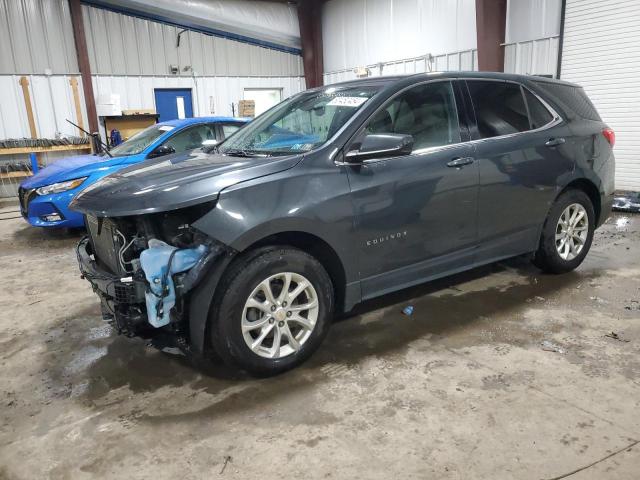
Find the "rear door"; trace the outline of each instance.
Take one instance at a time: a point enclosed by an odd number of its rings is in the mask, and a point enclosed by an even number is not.
[[[476,239],[478,168],[473,158],[473,147],[468,140],[467,128],[461,127],[465,113],[457,109],[456,84],[449,81],[436,81],[413,86],[396,95],[369,119],[347,150],[356,149],[366,134],[396,133],[413,135],[414,141],[413,152],[409,155],[385,158],[360,165],[345,165],[349,179],[356,218],[356,234],[363,294],[365,298],[372,297],[472,263]]]
[[[567,127],[552,109],[540,98],[518,83],[495,80],[466,80],[467,86],[475,114],[475,123],[470,131],[475,141],[480,180],[478,207],[478,235],[479,245],[478,260],[483,261],[516,255],[536,249],[541,226],[556,195],[560,178],[573,170],[573,163],[566,142],[570,134]]]

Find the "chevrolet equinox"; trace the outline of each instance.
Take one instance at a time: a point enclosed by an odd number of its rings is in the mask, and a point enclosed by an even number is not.
[[[450,274],[527,253],[541,270],[558,274],[577,268],[586,256],[595,230],[609,215],[614,193],[614,132],[604,124],[581,86],[540,77],[468,72],[363,79],[304,91],[278,104],[217,146],[155,159],[124,169],[89,187],[74,199],[71,207],[83,213],[89,235],[78,244],[77,255],[82,274],[100,297],[103,315],[122,334],[168,339],[195,358],[215,354],[227,363],[256,375],[272,375],[299,365],[319,347],[336,312],[347,312],[361,301]]]

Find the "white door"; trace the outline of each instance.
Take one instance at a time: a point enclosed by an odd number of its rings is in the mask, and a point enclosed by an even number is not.
[[[577,83],[583,86],[604,120],[616,133],[614,152],[616,159],[616,188],[620,190],[631,190],[640,191],[640,89],[640,12],[640,1],[618,0],[567,0],[561,70],[561,79]]]
[[[256,117],[273,106],[279,103],[282,99],[282,89],[247,89],[244,90],[244,100],[254,100],[255,104],[255,115]]]

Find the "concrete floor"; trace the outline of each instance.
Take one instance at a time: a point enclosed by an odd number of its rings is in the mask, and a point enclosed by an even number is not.
[[[547,479],[568,476],[572,479],[638,479],[640,468],[640,253],[640,217],[616,215],[597,233],[593,250],[578,271],[561,276],[546,276],[521,259],[479,269],[366,304],[354,316],[336,323],[323,347],[305,366],[277,378],[258,380],[235,375],[220,367],[203,372],[192,369],[182,358],[155,351],[142,341],[116,336],[101,320],[97,301],[86,282],[79,278],[73,248],[80,234],[45,232],[29,227],[20,219],[0,220],[0,478],[185,478],[320,478]],[[563,353],[545,350],[540,343],[546,340],[563,348]],[[407,303],[416,306],[412,317],[400,313]],[[0,218],[10,217],[14,206],[3,208]],[[629,342],[604,337],[613,331]]]

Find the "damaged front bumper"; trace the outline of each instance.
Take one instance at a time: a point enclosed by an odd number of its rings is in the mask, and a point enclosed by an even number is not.
[[[99,267],[95,259],[89,237],[84,237],[76,247],[77,258],[82,278],[86,279],[92,285],[93,291],[100,297],[103,319],[113,321],[118,332],[133,335],[139,334],[146,330],[146,315],[144,308],[147,283],[144,278],[134,278],[134,276],[121,277]]]
[[[147,249],[143,250],[140,256],[140,267],[124,276],[113,273],[100,265],[89,237],[84,237],[77,246],[77,257],[82,278],[87,279],[100,299],[103,318],[113,324],[119,334],[149,338],[162,338],[161,346],[176,346],[184,350],[190,349],[191,343],[190,325],[194,323],[190,317],[189,294],[198,287],[202,280],[225,250],[222,246],[212,243],[189,249],[179,249],[160,241],[151,241]],[[201,328],[196,335],[199,341],[196,351],[202,354]],[[202,318],[206,317],[197,312],[195,316]]]

